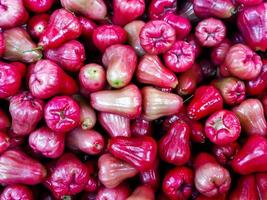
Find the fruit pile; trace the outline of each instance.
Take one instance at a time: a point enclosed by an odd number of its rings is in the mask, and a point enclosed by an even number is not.
[[[187,200],[267,200],[267,0],[41,0],[0,0],[0,200]]]

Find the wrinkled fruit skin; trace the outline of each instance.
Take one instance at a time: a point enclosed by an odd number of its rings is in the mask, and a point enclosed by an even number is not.
[[[19,93],[18,94],[12,97],[11,96],[9,109],[12,119],[12,123],[11,127],[13,131],[17,136],[21,136],[26,135],[33,131],[36,127],[38,123],[42,118],[43,116],[44,106],[44,102],[41,100],[34,97],[33,96],[30,92],[27,91]]]
[[[196,159],[200,159],[200,156],[202,159],[200,164],[196,163],[195,180],[194,178],[195,185],[198,191],[202,194],[207,197],[213,197],[217,195],[221,195],[226,193],[229,190],[231,182],[231,178],[230,174],[227,169],[221,166],[215,161],[213,157],[206,153],[200,153]]]
[[[52,170],[51,171],[45,182],[46,187],[48,187],[55,196],[59,198],[65,195],[74,195],[82,191],[87,183],[89,178],[89,172],[87,166],[80,161],[76,156],[70,153],[67,153],[60,157],[60,158],[56,163]]]
[[[65,138],[64,134],[60,133],[57,133],[53,131],[47,127],[41,127],[30,134],[29,139],[29,144],[31,148],[32,148],[34,152],[40,153],[46,157],[51,158],[57,158],[63,154],[65,146]]]
[[[167,172],[167,173],[164,178],[162,186],[163,193],[164,192],[170,199],[175,200],[187,199],[192,195],[193,179],[193,172],[190,168],[184,167],[176,167]]]
[[[157,145],[153,138],[149,137],[150,136],[145,136],[137,138],[132,138],[124,137],[120,136],[120,137],[111,138],[109,141],[108,148],[107,146],[108,151],[116,157],[120,159],[124,160],[132,165],[139,171],[144,171],[150,169],[155,163],[157,152]]]
[[[150,19],[154,20],[155,19],[162,19],[162,16],[163,18],[165,14],[171,13],[175,13],[177,9],[177,1],[175,0],[152,0],[150,3],[148,12],[149,14]]]
[[[44,112],[44,116],[47,126],[51,129],[56,132],[67,132],[71,130],[79,125],[80,115],[80,109],[78,104],[71,98],[67,96],[57,96],[52,99],[45,105]]]
[[[246,142],[240,150],[236,155],[232,161],[231,165],[234,170],[235,171],[240,174],[247,174],[257,172],[263,172],[267,171],[267,152],[267,141],[264,137],[257,135],[253,135],[255,136],[250,136]]]
[[[0,199],[3,200],[19,199],[20,200],[33,200],[33,194],[31,190],[27,187],[19,184],[14,184],[16,185],[11,185],[6,187],[2,192],[0,196]]]
[[[267,3],[265,2],[252,7],[246,7],[243,11],[239,13],[237,21],[238,28],[247,44],[253,49],[255,50],[266,51],[267,49],[267,37],[266,33],[267,29]],[[254,30],[257,29],[257,31]]]
[[[262,62],[260,56],[259,56],[247,46],[242,44],[237,44],[233,46],[232,46],[227,53],[225,60],[225,65],[230,73],[231,74],[236,77],[241,79],[242,80],[249,80],[255,78],[260,74],[262,67]]]
[[[34,160],[27,155],[21,151],[17,150],[9,150],[5,152],[0,156],[0,183],[3,184],[16,184],[35,185],[40,183],[44,181],[44,179],[47,175],[45,167],[40,163],[38,161]]]
[[[217,89],[213,86],[200,86],[196,91],[194,96],[187,109],[187,113],[190,119],[197,120],[209,115],[216,111],[221,110],[223,106],[223,101],[222,97]]]
[[[162,20],[155,20],[147,23],[144,26],[141,30],[139,37],[140,37],[140,42],[142,47],[148,54],[152,54],[155,55],[163,53],[170,49],[171,47],[174,43],[176,38],[176,34],[174,28],[166,22]]]
[[[79,42],[75,40],[73,40],[66,43],[65,43],[59,47],[54,49],[48,49],[45,53],[45,57],[50,60],[55,62],[65,70],[73,72],[78,71],[83,65],[84,60],[85,62],[85,50],[83,45]]]
[[[169,129],[167,133],[163,136],[159,142],[158,149],[159,147],[159,154],[162,160],[175,165],[182,165],[186,163],[189,159],[191,154],[190,149],[190,144],[189,140],[190,136],[190,130],[189,126],[185,123],[183,123],[175,122]]]
[[[217,145],[224,145],[229,144],[237,140],[241,132],[241,126],[238,117],[233,112],[226,110],[222,110],[216,112],[209,116],[210,117],[206,120],[205,127],[205,131],[206,135],[210,140],[212,142],[216,144]]]

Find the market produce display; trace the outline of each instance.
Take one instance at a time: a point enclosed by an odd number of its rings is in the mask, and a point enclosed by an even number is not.
[[[267,0],[0,0],[0,200],[267,200]]]

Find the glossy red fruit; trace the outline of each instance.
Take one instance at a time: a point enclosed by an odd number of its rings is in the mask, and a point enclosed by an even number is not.
[[[87,18],[95,20],[102,20],[106,17],[107,13],[107,8],[105,2],[106,1],[100,0],[60,0],[62,6],[67,10],[80,14],[84,15]]]
[[[137,18],[143,14],[145,10],[145,0],[114,0],[113,3],[113,7],[114,11],[112,20],[114,24],[116,24],[120,26],[123,26]]]
[[[106,73],[103,67],[100,65],[93,63],[83,66],[80,70],[79,75],[79,79],[80,87],[85,90],[89,92],[95,92],[104,89],[104,88],[106,84]]]
[[[207,47],[212,47],[217,45],[221,43],[225,37],[226,35],[226,28],[223,22],[220,20],[213,18],[208,18],[199,22],[195,29],[195,35],[201,45]]]
[[[109,113],[104,112],[100,112],[98,115],[98,120],[100,124],[106,131],[109,135],[110,137],[114,137],[121,136],[129,137],[131,136],[130,123],[130,119],[126,117],[120,115]]]
[[[90,40],[92,36],[94,30],[97,26],[94,21],[82,16],[79,16],[78,18],[82,28],[82,35],[85,39]]]
[[[98,26],[97,28],[93,30],[93,34],[92,37],[94,45],[103,53],[109,46],[116,44],[122,44],[126,42],[127,38],[127,34],[125,30],[119,26],[115,25],[101,25],[103,26]]]
[[[264,1],[262,0],[237,0],[236,2],[240,4],[245,6],[246,7],[256,5]]]
[[[160,184],[160,180],[159,167],[159,160],[156,160],[156,162],[151,169],[144,171],[140,172],[140,175],[139,175],[141,183],[144,185],[150,186],[155,191],[157,190]]]
[[[176,88],[177,93],[182,96],[184,96],[192,94],[195,90],[197,86],[197,85],[203,78],[202,69],[201,71],[200,65],[196,64],[193,64],[191,68],[184,72],[178,75],[178,83],[179,83]]]
[[[80,71],[78,70],[82,67],[85,60],[85,50],[83,45],[79,42],[75,40],[71,40],[71,41],[65,43],[59,47],[57,48],[52,49],[48,49],[45,53],[45,58],[55,62],[65,70],[73,72]]]
[[[229,200],[238,200],[242,199],[246,200],[259,199],[256,182],[255,177],[254,175],[246,175],[248,176],[243,176],[240,178],[239,179],[237,185],[236,183],[236,188],[232,191],[230,195]]]
[[[214,17],[221,18],[230,18],[235,12],[235,8],[231,0],[219,0],[215,1],[211,0],[194,0],[193,2],[193,6],[195,14],[199,17],[202,18]]]
[[[134,49],[137,55],[142,56],[146,53],[145,52],[143,48],[142,48],[140,43],[140,39],[139,35],[141,30],[145,24],[146,23],[140,20],[135,20],[125,25],[124,28],[128,35],[128,42]]]
[[[142,99],[141,94],[139,90],[135,85],[132,84],[118,90],[105,90],[97,92],[91,94],[91,106],[98,111],[107,112],[120,115],[131,118],[131,119],[134,118],[138,117],[141,113],[141,109]]]
[[[190,149],[190,140],[189,142],[190,136],[190,128],[186,123],[182,122],[175,122],[169,129],[167,133],[163,136],[159,142],[158,146],[159,150],[159,154],[162,160],[175,165],[182,165],[188,162],[189,159],[191,154]]]
[[[143,103],[143,116],[145,120],[151,121],[159,118],[165,116],[171,115],[179,112],[182,107],[183,103],[183,101],[181,97],[175,94],[162,92],[152,87],[148,86],[142,89]]]
[[[4,53],[5,49],[5,44],[3,34],[1,30],[0,33],[0,59]]]
[[[86,185],[88,181],[89,177],[89,172],[87,166],[80,161],[76,156],[70,153],[66,153],[57,160],[55,166],[53,166],[49,175],[46,179],[45,182],[45,186],[50,189],[50,190],[57,198],[61,198],[62,196],[69,195],[74,195],[82,191]]]
[[[243,80],[248,80],[256,78],[260,73],[262,68],[262,62],[260,56],[258,55],[248,47],[246,45],[240,44],[236,44],[229,49],[225,58],[225,64],[230,73],[234,76]]]
[[[75,39],[80,36],[81,32],[82,32],[82,28],[77,17],[76,17],[70,12],[62,8],[62,9],[55,10],[50,17],[50,19],[48,25],[43,33],[40,38],[38,45],[45,49],[46,50],[52,48],[56,48],[68,41],[71,40]]]
[[[164,53],[164,61],[166,66],[170,69],[175,72],[182,72],[186,71],[190,69],[194,63],[195,59],[195,52],[193,46],[188,43],[184,41],[176,41],[172,47],[168,51]]]
[[[129,84],[132,79],[134,73],[136,68],[137,62],[137,56],[134,50],[131,46],[118,44],[116,44],[107,48],[102,58],[102,62],[107,69],[106,76],[107,76],[107,80],[110,85],[111,86],[115,88],[121,88]]]
[[[10,144],[10,139],[7,134],[1,131],[0,132],[0,154],[1,154],[9,148]]]
[[[103,187],[99,189],[98,194],[97,192],[96,200],[115,200],[113,199],[120,200],[124,200],[130,195],[130,191],[128,186],[122,184],[114,188],[111,188],[113,189]]]
[[[25,63],[19,62],[11,62],[10,64],[14,65],[16,69],[16,72],[17,70],[19,74],[20,73],[23,78],[25,76],[27,71],[27,67]]]
[[[245,99],[246,95],[246,88],[244,82],[236,78],[232,77],[229,77],[225,78],[219,79],[212,81],[212,85],[214,85],[220,92],[225,103],[229,105],[235,105],[240,103]]]
[[[147,186],[143,185],[145,186],[138,186],[133,192],[126,200],[155,200],[155,195],[153,189],[151,187]]]
[[[241,127],[240,122],[237,116],[233,112],[226,110],[221,110],[216,112],[209,116],[210,117],[206,120],[205,127],[205,132],[210,141],[217,145],[224,145],[229,144],[237,140],[240,135],[241,131]]]
[[[234,142],[226,145],[215,145],[212,150],[213,154],[216,158],[219,163],[223,165],[230,164],[230,163],[239,150],[240,149],[240,145],[238,143]]]
[[[187,199],[191,197],[193,188],[193,172],[190,168],[184,167],[176,167],[168,171],[164,178],[162,185],[162,189],[163,191],[170,199],[175,200]]]
[[[153,54],[155,55],[163,53],[169,50],[175,42],[176,38],[176,33],[174,28],[166,22],[162,20],[152,20],[154,21],[150,21],[144,25],[145,26],[141,29],[140,36],[140,42],[143,49],[149,54]]]
[[[146,136],[141,137],[137,138],[133,138],[118,136],[120,137],[111,138],[109,141],[108,148],[107,146],[108,151],[116,157],[125,161],[129,163],[135,167],[138,171],[144,171],[150,169],[155,164],[157,152],[157,145],[153,138]]]
[[[266,51],[267,49],[267,38],[266,34],[267,28],[267,3],[265,2],[266,3],[261,3],[255,6],[250,7],[246,7],[244,10],[239,13],[237,20],[237,25],[246,43],[254,50]]]
[[[139,172],[131,165],[126,162],[116,158],[110,154],[103,154],[98,160],[98,169],[99,167],[98,176],[100,181],[105,187],[110,188],[114,188],[116,187],[125,180],[134,176]]]
[[[223,105],[223,101],[222,96],[221,96],[219,91],[213,86],[207,86],[203,85],[205,86],[201,86],[196,90],[193,98],[189,104],[187,108],[187,113],[189,118],[194,120],[198,120],[211,114],[217,111],[222,109]]]
[[[189,19],[186,18],[179,15],[177,15],[173,13],[167,13],[163,18],[163,20],[170,24],[175,30],[176,32],[176,36],[177,40],[181,40],[183,39],[190,33],[191,29],[191,24],[189,20]]]
[[[42,99],[46,99],[51,97],[57,94],[63,94],[70,95],[76,93],[78,89],[77,83],[68,75],[55,63],[49,60],[41,60],[36,63],[30,67],[28,76],[29,78],[28,83],[30,90],[34,97]]]
[[[3,33],[5,45],[5,51],[3,56],[6,60],[13,61],[19,61],[27,63],[33,63],[41,59],[42,58],[42,54],[40,50],[39,51],[36,45],[31,39],[28,33],[24,29],[20,27],[16,27],[16,28],[9,29],[4,31]]]
[[[42,119],[44,110],[44,102],[41,100],[34,97],[33,96],[30,92],[26,91],[17,94],[10,99],[9,111],[11,115],[12,120],[12,124],[11,127],[15,135],[20,136],[28,135],[30,133],[34,130],[41,119]]]
[[[139,82],[142,83],[148,84],[161,87],[167,87],[174,88],[176,87],[178,83],[176,75],[170,70],[163,65],[158,56],[154,55],[144,55],[141,59],[137,67],[136,73],[136,77]]]
[[[192,46],[195,52],[195,57],[197,58],[200,54],[202,52],[202,48],[198,42],[197,39],[194,34],[190,34],[185,40],[186,41]]]
[[[222,42],[217,45],[213,47],[211,54],[211,58],[212,62],[216,65],[219,65],[223,63],[226,55],[232,44],[232,42],[226,38]]]
[[[32,38],[39,39],[42,34],[45,30],[48,24],[50,15],[46,14],[40,14],[32,16],[28,22],[27,26],[27,30],[28,30]]]
[[[41,13],[46,12],[50,10],[55,1],[53,0],[23,0],[24,2],[25,7],[29,10],[36,13]]]
[[[0,80],[0,99],[6,98],[14,95],[17,93],[21,85],[22,78],[22,74],[20,72],[17,68],[17,67],[11,64],[3,62],[0,61],[0,75],[1,73]]]
[[[33,194],[31,190],[27,187],[19,184],[15,184],[15,185],[6,186],[4,190],[2,192],[0,196],[0,199],[3,200],[10,200],[14,199],[25,200],[33,200]]]
[[[67,96],[57,96],[48,101],[44,109],[44,116],[47,126],[51,129],[56,132],[67,132],[73,129],[79,125],[80,119],[80,109],[78,104],[71,98]]]
[[[222,195],[226,193],[227,193],[230,188],[231,181],[231,177],[229,171],[225,168],[218,164],[214,158],[210,155],[206,153],[199,153],[196,158],[195,163],[195,176],[194,180],[196,189],[202,194],[207,197],[213,197],[218,195]]]
[[[29,144],[33,151],[37,153],[41,153],[44,156],[50,158],[57,158],[61,156],[63,154],[65,146],[65,137],[63,133],[57,133],[53,131],[47,127],[44,126],[32,132],[29,136]]]
[[[146,120],[142,117],[136,119],[131,121],[131,135],[134,137],[144,136],[148,136],[152,135],[153,127],[153,126],[152,122],[150,122]]]
[[[232,161],[231,165],[235,172],[239,173],[240,174],[248,174],[256,172],[263,172],[267,171],[267,142],[266,138],[263,137],[258,135],[252,135],[254,136],[250,136],[246,142],[240,150],[234,157]]]
[[[19,25],[21,25],[26,22],[29,16],[23,4],[23,0],[4,0],[6,1],[1,1],[0,12],[1,12],[0,21],[0,27],[3,28],[10,28],[15,27]]]
[[[248,94],[253,95],[260,95],[266,91],[267,89],[267,60],[263,60],[263,64],[262,69],[260,73],[257,77],[253,79],[248,81],[246,84],[246,89]]]
[[[244,101],[239,105],[233,108],[233,112],[236,114],[240,121],[242,127],[242,131],[243,131],[249,135],[259,135],[266,136],[267,132],[267,124],[266,120],[264,116],[264,111],[263,107],[261,103],[258,99],[247,99]]]
[[[91,129],[95,126],[96,122],[96,114],[94,110],[87,101],[80,96],[78,95],[73,96],[73,98],[78,102],[80,109],[80,126],[83,130],[87,130]]]
[[[155,19],[161,19],[163,18],[165,14],[170,13],[175,13],[177,10],[177,1],[175,0],[152,0],[149,5],[148,13],[150,18],[150,19],[154,20]]]
[[[85,153],[90,155],[94,155],[98,154],[103,150],[104,146],[104,139],[102,135],[98,132],[93,130],[84,130],[80,128],[77,128],[68,133],[66,137],[67,146],[71,149],[75,150],[79,150]]]
[[[45,167],[42,164],[35,160],[31,158],[20,150],[9,150],[5,152],[0,156],[0,172],[1,174],[0,179],[0,183],[3,184],[16,184],[35,185],[41,183],[47,175]]]
[[[262,200],[263,199],[267,198],[267,173],[259,173],[257,174],[256,175],[256,180],[258,191],[259,196]]]

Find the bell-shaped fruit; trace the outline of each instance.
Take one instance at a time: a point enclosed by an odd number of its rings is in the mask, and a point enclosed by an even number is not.
[[[142,89],[143,101],[143,118],[149,121],[157,119],[161,117],[171,115],[175,113],[178,113],[181,108],[182,108],[183,102],[182,98],[179,96],[175,94],[162,92],[152,87],[148,86]]]
[[[171,88],[175,88],[176,87],[178,83],[176,75],[170,70],[163,65],[158,56],[154,55],[144,55],[139,63],[137,68],[136,73],[137,80],[141,83],[143,83],[161,87]]]
[[[200,86],[195,92],[194,96],[192,100],[187,108],[187,113],[189,118],[194,120],[198,120],[211,114],[217,111],[222,109],[223,105],[223,100],[221,95],[219,91],[213,86],[207,86],[203,85],[205,86]]]
[[[231,143],[226,145],[217,145],[213,146],[212,150],[213,154],[216,158],[219,163],[223,165],[230,164],[230,163],[234,157],[240,149],[240,145],[236,142]]]
[[[13,131],[17,136],[21,136],[26,135],[32,132],[36,127],[39,121],[42,119],[44,110],[44,102],[41,100],[34,97],[33,96],[30,92],[26,91],[17,94],[10,99],[9,111],[11,115],[12,119],[12,125],[11,127]]]
[[[45,167],[42,164],[35,160],[31,158],[20,150],[9,150],[5,152],[0,156],[0,183],[5,185],[8,184],[16,184],[35,185],[40,183],[43,181],[47,174]]]
[[[154,20],[155,19],[162,19],[166,14],[171,13],[175,13],[177,10],[177,1],[175,0],[152,0],[149,5],[148,12],[150,19]]]
[[[126,162],[116,158],[110,154],[103,154],[98,160],[98,169],[99,167],[98,176],[100,181],[105,187],[110,188],[114,188],[116,187],[125,180],[134,176],[139,172],[131,165]]]
[[[107,73],[106,71],[107,80],[110,85],[111,86],[115,88],[121,88],[129,84],[132,79],[134,73],[136,68],[137,62],[137,57],[135,52],[131,46],[118,44],[117,45],[113,45],[109,47],[108,47],[103,55],[102,60],[103,64],[107,67]]]
[[[266,136],[267,134],[267,123],[264,114],[264,110],[261,102],[257,99],[247,99],[244,101],[239,105],[233,108],[233,112],[236,114],[240,121],[242,128],[243,131],[245,132],[249,135],[259,135]]]
[[[234,170],[235,171],[240,174],[248,174],[258,172],[263,172],[267,171],[267,139],[261,136],[257,135],[252,135],[254,136],[250,136],[238,153],[237,153],[232,161],[231,165]]]
[[[155,164],[157,152],[157,145],[155,141],[152,137],[145,136],[136,138],[132,138],[119,136],[120,137],[111,138],[109,141],[108,148],[107,146],[108,151],[116,157],[125,161],[129,163],[133,166],[139,171],[144,171],[149,169]]]
[[[49,14],[37,14],[39,15],[35,15],[28,21],[27,25],[27,29],[32,38],[37,39],[39,39],[42,34],[45,30],[48,24],[50,16]]]
[[[38,50],[37,46],[31,39],[27,31],[20,27],[16,27],[16,28],[9,29],[4,31],[3,33],[5,46],[5,51],[3,56],[6,60],[13,61],[19,61],[27,63],[33,63],[41,59],[42,58],[42,54],[40,50]]]
[[[15,199],[13,198],[28,200],[34,200],[33,193],[30,188],[27,187],[23,185],[19,184],[14,184],[16,185],[10,185],[5,187],[0,196],[0,199],[2,200],[6,200]]]
[[[175,165],[182,165],[188,162],[191,154],[190,149],[190,140],[189,142],[190,136],[190,128],[186,123],[182,122],[175,122],[169,129],[167,133],[163,136],[159,142],[158,149],[159,147],[159,154],[162,160]]]
[[[134,137],[144,136],[148,136],[152,135],[153,127],[153,126],[152,122],[146,120],[142,117],[140,117],[136,119],[131,121],[131,135]]]
[[[61,9],[55,10],[50,17],[50,19],[48,25],[43,33],[40,38],[39,43],[38,45],[42,47],[42,48],[46,50],[52,48],[56,48],[68,41],[71,40],[75,39],[79,37],[82,31],[82,28],[78,19],[74,14],[62,8]]]
[[[261,3],[255,6],[249,7],[244,8],[238,15],[237,23],[239,30],[242,34],[243,37],[246,42],[252,49],[257,50],[263,51],[263,52],[267,50],[267,36],[266,32],[267,28],[267,19],[266,15],[267,11],[267,3],[265,2],[266,3]]]
[[[135,118],[139,116],[141,112],[141,108],[142,100],[141,94],[139,90],[135,85],[132,84],[118,90],[107,90],[96,92],[91,94],[91,106],[98,111],[107,112],[120,115],[131,118]]]
[[[131,136],[130,123],[130,119],[126,117],[119,115],[110,113],[100,112],[98,115],[98,120],[101,126],[106,130],[110,137],[114,137],[121,136],[129,137]]]

